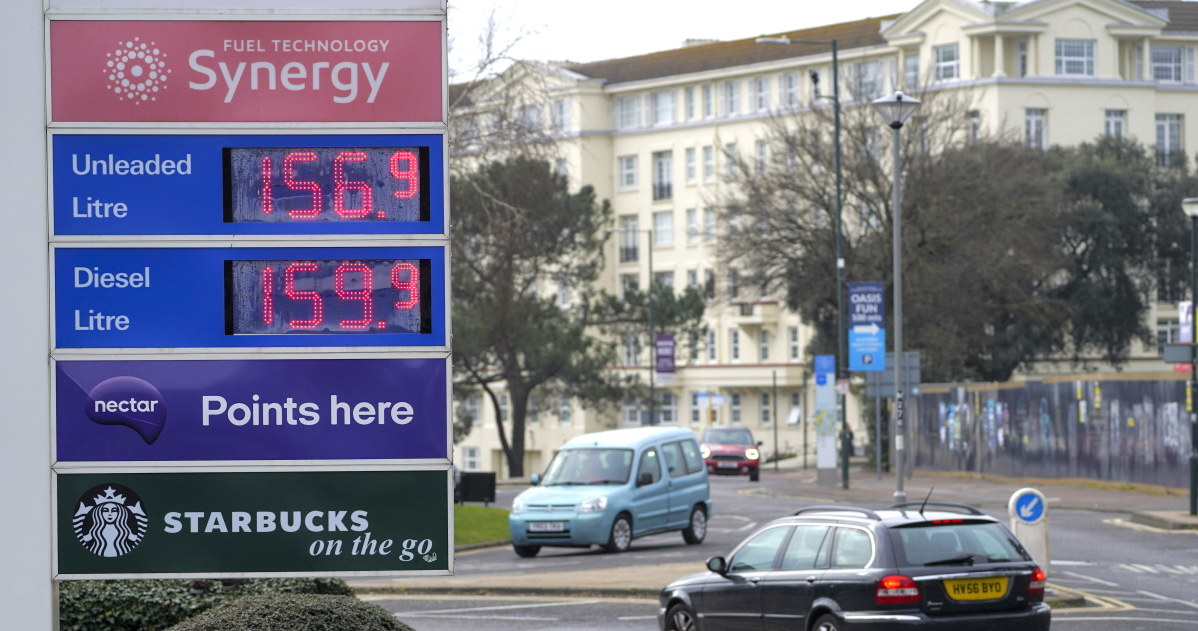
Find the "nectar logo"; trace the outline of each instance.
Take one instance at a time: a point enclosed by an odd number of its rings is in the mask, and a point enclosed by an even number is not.
[[[157,94],[166,88],[165,84],[171,72],[165,65],[164,59],[167,55],[160,50],[154,42],[145,43],[136,37],[122,43],[113,51],[106,55],[108,59],[103,71],[108,82],[107,87],[122,100],[132,101],[136,104],[157,100]]]
[[[110,483],[93,487],[82,495],[72,520],[73,531],[78,541],[89,551],[101,557],[119,557],[131,552],[143,541],[148,529],[148,518],[139,496],[123,485]]]
[[[167,412],[164,397],[158,389],[147,381],[131,376],[118,376],[106,380],[96,385],[88,394],[87,407],[84,412],[94,423],[105,425],[123,425],[135,431],[148,445],[154,443],[162,432],[166,419]]]

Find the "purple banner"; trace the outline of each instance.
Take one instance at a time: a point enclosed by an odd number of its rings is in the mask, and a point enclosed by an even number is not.
[[[675,339],[673,334],[660,333],[656,335],[655,346],[655,371],[660,374],[671,374],[675,372]]]
[[[448,457],[447,358],[423,359],[326,359],[130,361],[57,361],[56,366],[56,455],[59,462],[120,461],[337,460],[443,459]]]

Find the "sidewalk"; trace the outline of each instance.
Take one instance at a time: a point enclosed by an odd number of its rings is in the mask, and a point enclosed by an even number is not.
[[[1077,509],[1130,514],[1132,521],[1157,528],[1198,528],[1198,517],[1188,515],[1188,489],[1107,483],[1090,480],[1017,479],[969,474],[918,471],[903,484],[908,501],[921,501],[931,492],[931,500],[969,504],[1002,518],[1006,516],[1009,499],[1015,491],[1029,486],[1038,490],[1048,499],[1049,517],[1054,509]],[[477,594],[596,595],[611,597],[655,598],[662,587],[679,576],[704,571],[701,561],[632,566],[624,568],[531,573],[463,574],[445,577],[378,579],[351,579],[350,584],[360,592],[413,593],[469,592]],[[878,478],[874,471],[853,467],[847,489],[843,489],[838,475],[835,487],[817,487],[815,469],[794,468],[794,463],[782,462],[777,473],[770,464],[763,467],[760,483],[742,492],[778,499],[780,516],[808,504],[850,504],[877,507],[892,504],[896,483],[893,473]],[[1084,605],[1084,597],[1051,585],[1049,590],[1057,593],[1056,607]],[[459,557],[470,552],[458,550]]]

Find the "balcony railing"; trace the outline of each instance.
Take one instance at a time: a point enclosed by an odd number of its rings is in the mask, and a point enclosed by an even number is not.
[[[638,246],[619,246],[619,262],[624,263],[638,261]]]
[[[663,200],[672,198],[672,182],[655,182],[652,187],[653,200]]]

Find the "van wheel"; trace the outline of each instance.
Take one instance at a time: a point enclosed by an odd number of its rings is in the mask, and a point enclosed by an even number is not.
[[[542,546],[534,545],[513,545],[514,550],[519,557],[526,558],[535,557],[539,552]]]
[[[632,537],[632,529],[630,517],[625,513],[621,513],[614,519],[608,541],[605,547],[606,552],[614,553],[625,552],[630,548]]]
[[[707,517],[704,509],[696,505],[692,510],[688,527],[682,531],[683,537],[687,544],[699,544],[704,540],[707,530]]]

